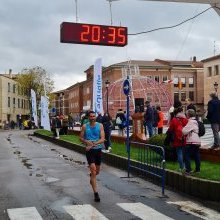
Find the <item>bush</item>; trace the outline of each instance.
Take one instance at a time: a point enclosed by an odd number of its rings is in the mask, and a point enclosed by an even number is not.
[[[153,135],[150,139],[149,137],[148,143],[154,145],[163,147],[165,151],[165,159],[169,161],[176,161],[177,158],[175,148],[173,148],[173,147],[169,145],[170,146],[164,146],[164,140],[166,136],[166,134],[160,134],[158,135]]]

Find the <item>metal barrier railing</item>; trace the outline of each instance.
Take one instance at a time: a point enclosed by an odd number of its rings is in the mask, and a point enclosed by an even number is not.
[[[127,147],[128,157],[128,178],[130,174],[130,169],[133,168],[140,171],[144,172],[147,176],[147,174],[152,175],[161,179],[162,194],[164,195],[165,183],[165,152],[163,148],[159,146],[141,143],[139,142],[129,141],[128,149]],[[131,163],[130,156],[132,153],[132,157],[135,156],[135,157]]]

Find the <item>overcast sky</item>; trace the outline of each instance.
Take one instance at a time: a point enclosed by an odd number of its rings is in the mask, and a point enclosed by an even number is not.
[[[4,73],[11,69],[15,73],[19,72],[24,68],[39,66],[45,69],[50,75],[55,82],[55,90],[64,89],[72,85],[85,79],[85,71],[89,66],[93,65],[95,60],[101,56],[104,67],[116,63],[125,61],[129,59],[142,60],[166,59],[179,60],[190,60],[191,57],[196,56],[198,60],[204,59],[214,55],[214,40],[216,47],[216,54],[220,54],[220,16],[212,9],[195,19],[179,27],[136,36],[129,36],[128,41],[128,46],[122,48],[101,46],[69,44],[60,43],[60,24],[65,21],[68,22],[75,22],[76,18],[75,7],[75,0],[1,0],[0,15],[0,73]],[[210,5],[198,4],[176,3],[158,2],[131,0],[120,0],[112,3],[113,25],[117,25],[128,26],[128,33],[133,33],[150,30],[155,28],[173,25],[193,16],[210,7]],[[84,23],[110,25],[110,16],[109,3],[105,0],[78,0],[78,12],[79,22]]]

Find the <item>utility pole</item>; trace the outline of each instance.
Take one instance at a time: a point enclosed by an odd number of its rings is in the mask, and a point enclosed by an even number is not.
[[[78,21],[78,13],[77,0],[75,0],[75,4],[76,18],[76,24]]]

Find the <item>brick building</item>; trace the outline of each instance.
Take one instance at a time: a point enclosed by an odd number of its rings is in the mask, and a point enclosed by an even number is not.
[[[192,61],[172,61],[156,59],[153,61],[148,61],[132,60],[128,62],[123,62],[111,65],[107,67],[103,67],[102,75],[103,79],[103,101],[104,111],[106,111],[106,95],[105,82],[107,79],[110,83],[109,88],[110,89],[117,83],[122,83],[129,71],[134,77],[132,78],[139,77],[140,81],[145,78],[150,82],[155,82],[154,85],[159,88],[159,86],[165,82],[171,81],[172,83],[166,85],[166,90],[169,95],[172,104],[174,99],[179,98],[183,103],[187,97],[201,109],[203,108],[204,96],[204,82],[203,63],[196,61],[195,56]],[[93,66],[91,66],[85,71],[86,75],[86,80],[80,83],[78,83],[66,89],[61,91],[64,94],[65,100],[68,99],[67,105],[64,109],[68,110],[74,114],[78,114],[84,110],[92,108],[92,98],[93,90],[92,86],[93,76]],[[144,100],[151,99],[156,103],[156,98],[154,98],[153,89],[151,93],[147,92],[143,89],[141,96]],[[109,106],[112,110],[111,115],[113,116],[116,114],[117,108],[112,108],[111,104],[115,105],[111,100],[111,91],[109,94]],[[117,97],[121,97],[121,91],[117,89],[112,94],[118,93]],[[60,96],[60,92],[56,92],[57,95]],[[62,100],[58,98],[57,100],[63,102],[63,98]],[[58,103],[58,108],[62,104]]]

